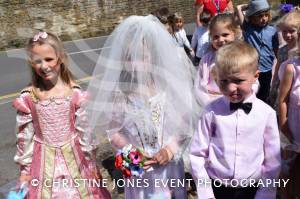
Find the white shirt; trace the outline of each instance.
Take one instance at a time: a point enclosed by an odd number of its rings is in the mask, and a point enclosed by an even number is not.
[[[193,175],[195,179],[246,179],[277,179],[280,169],[280,141],[277,123],[276,114],[274,110],[256,97],[254,93],[244,102],[252,102],[252,109],[248,115],[241,109],[234,111],[230,110],[229,106],[229,102],[226,97],[222,97],[214,101],[207,106],[198,124],[198,129],[194,135],[190,148],[190,157]],[[270,187],[266,188],[260,187],[256,194],[255,199],[275,199],[276,193],[276,188]],[[206,199],[215,197],[211,186],[197,186],[198,197]]]
[[[202,58],[207,51],[208,48],[210,44],[209,43],[209,32],[207,28],[202,26],[199,27],[197,27],[194,32],[193,35],[191,42],[191,46],[194,50],[195,49],[197,45],[196,54],[196,55],[198,58]]]
[[[184,47],[184,45],[190,49],[191,49],[191,46],[189,40],[187,38],[185,30],[183,28],[178,31],[174,33],[175,37],[176,38],[174,38],[180,47]]]

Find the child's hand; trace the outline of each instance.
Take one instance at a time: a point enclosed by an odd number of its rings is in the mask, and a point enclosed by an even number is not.
[[[20,175],[19,180],[21,184],[24,183],[28,183],[31,179],[31,175],[25,174],[21,174],[21,177]]]
[[[155,160],[159,163],[157,164],[163,165],[167,164],[173,157],[173,155],[171,151],[166,147],[164,148],[163,148],[154,155],[153,158]]]
[[[143,169],[146,170],[148,170],[151,166],[153,164],[157,164],[157,161],[152,158],[149,154],[145,153],[143,154],[146,159],[147,159],[144,163]]]
[[[191,57],[194,58],[195,57],[195,53],[193,49],[191,49],[190,52]]]
[[[237,5],[242,9],[240,10],[244,11],[248,9],[248,4],[240,4],[242,5]]]

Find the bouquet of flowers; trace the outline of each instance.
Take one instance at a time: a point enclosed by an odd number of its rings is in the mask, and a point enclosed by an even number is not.
[[[128,178],[132,176],[137,176],[141,177],[143,175],[144,171],[143,167],[146,160],[147,159],[143,156],[143,152],[141,149],[133,147],[131,144],[128,144],[121,149],[117,154],[115,158],[115,167],[122,170],[123,174],[126,178]]]

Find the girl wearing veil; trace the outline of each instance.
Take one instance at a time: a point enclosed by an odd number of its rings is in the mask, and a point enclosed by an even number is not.
[[[199,108],[193,93],[193,79],[194,73],[192,64],[186,55],[179,56],[173,39],[155,16],[132,16],[123,21],[113,32],[107,40],[99,58],[87,91],[92,94],[88,109],[91,115],[91,125],[97,132],[106,133],[114,149],[119,150],[129,144],[142,149],[147,159],[144,169],[148,169],[141,178],[145,183],[140,186],[125,186],[125,198],[135,199],[148,198],[187,198],[185,186],[170,185],[171,180],[184,182],[184,168],[182,158],[182,154],[188,144],[193,133],[195,121],[199,112]],[[131,176],[130,180],[140,178]]]

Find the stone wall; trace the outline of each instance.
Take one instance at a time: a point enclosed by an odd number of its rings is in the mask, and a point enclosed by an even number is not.
[[[125,18],[130,15],[145,15],[162,6],[167,6],[173,12],[178,11],[182,12],[187,23],[193,21],[193,4],[194,0],[67,0],[63,1],[59,0],[0,0],[0,50],[11,48],[23,47],[28,37],[31,36],[34,29],[41,29],[56,33],[64,40],[72,40],[109,34],[117,24],[118,24]]]

